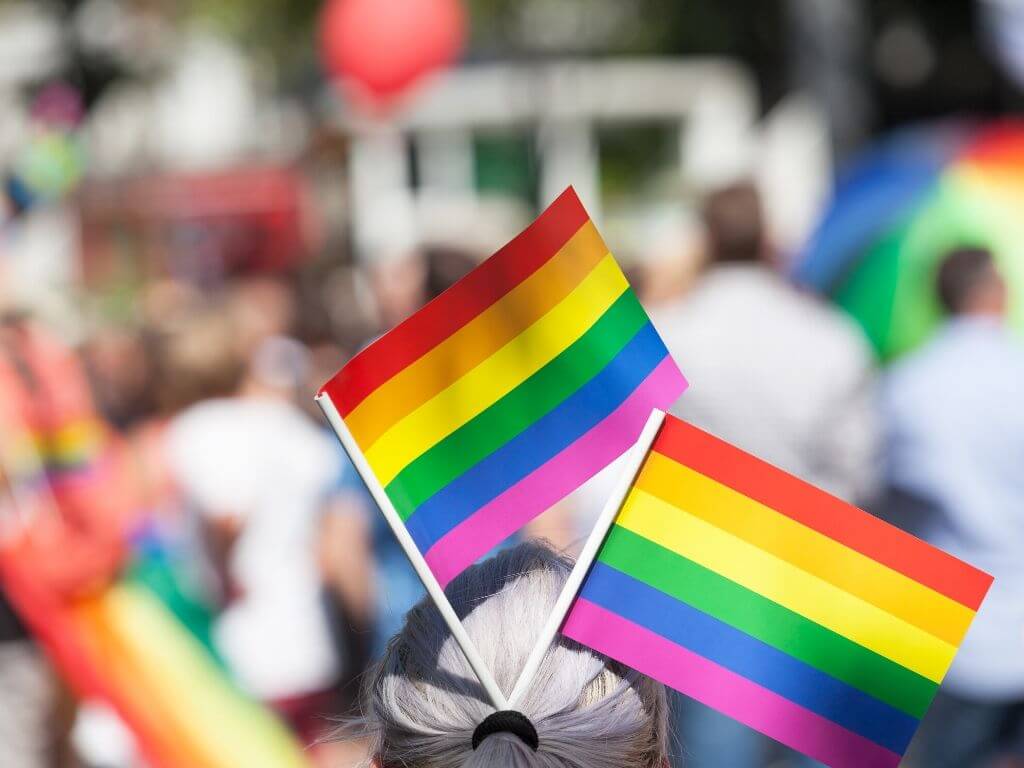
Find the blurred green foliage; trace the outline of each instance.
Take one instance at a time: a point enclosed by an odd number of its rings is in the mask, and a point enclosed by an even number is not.
[[[547,55],[586,55],[710,53],[742,55],[779,37],[782,0],[760,0],[757,13],[751,13],[747,0],[463,0],[470,23],[470,37],[466,57],[471,60],[531,58]],[[267,60],[286,78],[306,74],[316,65],[316,24],[324,0],[183,0],[185,14],[237,38],[253,54]]]
[[[539,180],[534,137],[528,132],[508,129],[481,132],[474,136],[475,187],[482,192],[498,192],[510,195],[533,205],[538,204]]]
[[[207,25],[238,40],[256,60],[270,66],[285,80],[292,79],[317,66],[317,45],[316,28],[322,0],[184,0],[186,15],[194,21]]]
[[[671,124],[655,122],[639,122],[631,124],[599,127],[598,136],[601,170],[601,190],[603,198],[607,200],[623,199],[636,194],[637,190],[657,180],[665,168],[678,168],[679,156],[679,138],[677,126]]]

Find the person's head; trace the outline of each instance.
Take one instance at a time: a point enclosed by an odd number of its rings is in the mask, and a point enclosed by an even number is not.
[[[944,311],[950,316],[983,315],[1001,317],[1006,314],[1008,300],[1007,287],[995,264],[992,254],[987,249],[976,247],[962,247],[950,251],[940,263],[936,277],[936,289],[939,301]]]
[[[154,354],[144,329],[120,326],[104,326],[97,329],[86,341],[81,350],[83,361],[91,383],[94,397],[102,414],[118,428],[125,429],[153,415],[154,407]]]
[[[448,632],[435,606],[427,599],[410,611],[402,630],[392,641],[367,683],[365,709],[375,768],[660,768],[667,765],[667,703],[663,686],[562,637],[549,650],[537,679],[517,708],[533,722],[540,740],[537,752],[512,733],[501,732],[485,737],[474,751],[471,741],[477,725],[493,712],[461,651]],[[468,632],[502,689],[509,692],[519,675],[571,569],[571,562],[539,544],[523,543],[465,571],[447,590]]]
[[[239,342],[246,356],[254,354],[263,342],[270,338],[289,335],[293,332],[298,313],[295,276],[290,274],[265,274],[245,277],[232,284],[228,292],[228,301]]]
[[[422,306],[428,299],[425,288],[427,267],[423,255],[416,251],[375,262],[369,266],[368,275],[373,294],[377,312],[377,319],[381,330],[388,330],[404,320]]]
[[[283,336],[275,336],[264,340],[253,352],[248,361],[243,393],[252,396],[279,399],[297,403],[301,394],[305,394],[310,365],[310,354],[308,348],[297,340]]]
[[[702,212],[707,238],[707,255],[709,264],[738,263],[759,263],[767,258],[767,246],[760,195],[752,182],[737,182],[711,193],[705,201]]]
[[[440,246],[429,246],[401,257],[390,259],[374,264],[369,272],[382,329],[389,329],[401,322],[456,283],[476,266],[479,262],[471,253],[456,247]]]
[[[166,331],[158,346],[156,357],[157,374],[155,378],[158,386],[157,399],[164,415],[170,415],[199,401],[236,394],[242,383],[246,368],[245,356],[240,349],[233,314],[221,303],[194,309],[190,316],[176,327]]]
[[[426,300],[432,300],[452,286],[470,272],[479,264],[479,260],[466,250],[456,247],[439,245],[429,247],[424,250],[424,254],[426,266],[425,287]]]

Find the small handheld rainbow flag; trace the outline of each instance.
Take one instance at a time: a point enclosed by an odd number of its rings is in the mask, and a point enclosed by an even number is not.
[[[896,768],[993,580],[988,575],[858,509],[678,419],[668,416],[622,505],[561,631],[567,636],[617,660],[833,768]]]
[[[632,446],[652,409],[669,407],[687,385],[623,274],[571,187],[522,233],[450,289],[352,359],[320,392],[320,404],[343,420],[339,434],[346,428],[441,586],[584,482]]]

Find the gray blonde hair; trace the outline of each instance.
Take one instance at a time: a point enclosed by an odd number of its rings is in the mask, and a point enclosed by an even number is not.
[[[372,750],[381,768],[655,768],[665,764],[667,752],[667,705],[664,687],[563,637],[551,647],[535,683],[518,707],[535,724],[541,744],[536,752],[511,733],[497,733],[487,737],[475,752],[470,744],[475,727],[494,710],[429,598],[410,610],[402,631],[391,641],[382,660],[368,678],[364,715]],[[571,569],[572,562],[540,544],[526,542],[465,571],[447,591],[468,632],[503,690],[510,692]]]

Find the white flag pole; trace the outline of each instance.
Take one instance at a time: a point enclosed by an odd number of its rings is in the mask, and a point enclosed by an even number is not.
[[[325,393],[317,396],[316,401],[324,413],[417,573],[427,592],[437,607],[495,708],[499,710],[508,709],[508,703],[493,675],[465,630],[459,618],[391,501],[332,401]]]
[[[578,558],[556,602],[548,621],[542,630],[540,637],[524,667],[509,698],[509,706],[514,709],[518,706],[536,678],[547,652],[561,627],[620,509],[665,418],[665,411],[653,410],[637,441],[632,448],[621,474]]]

